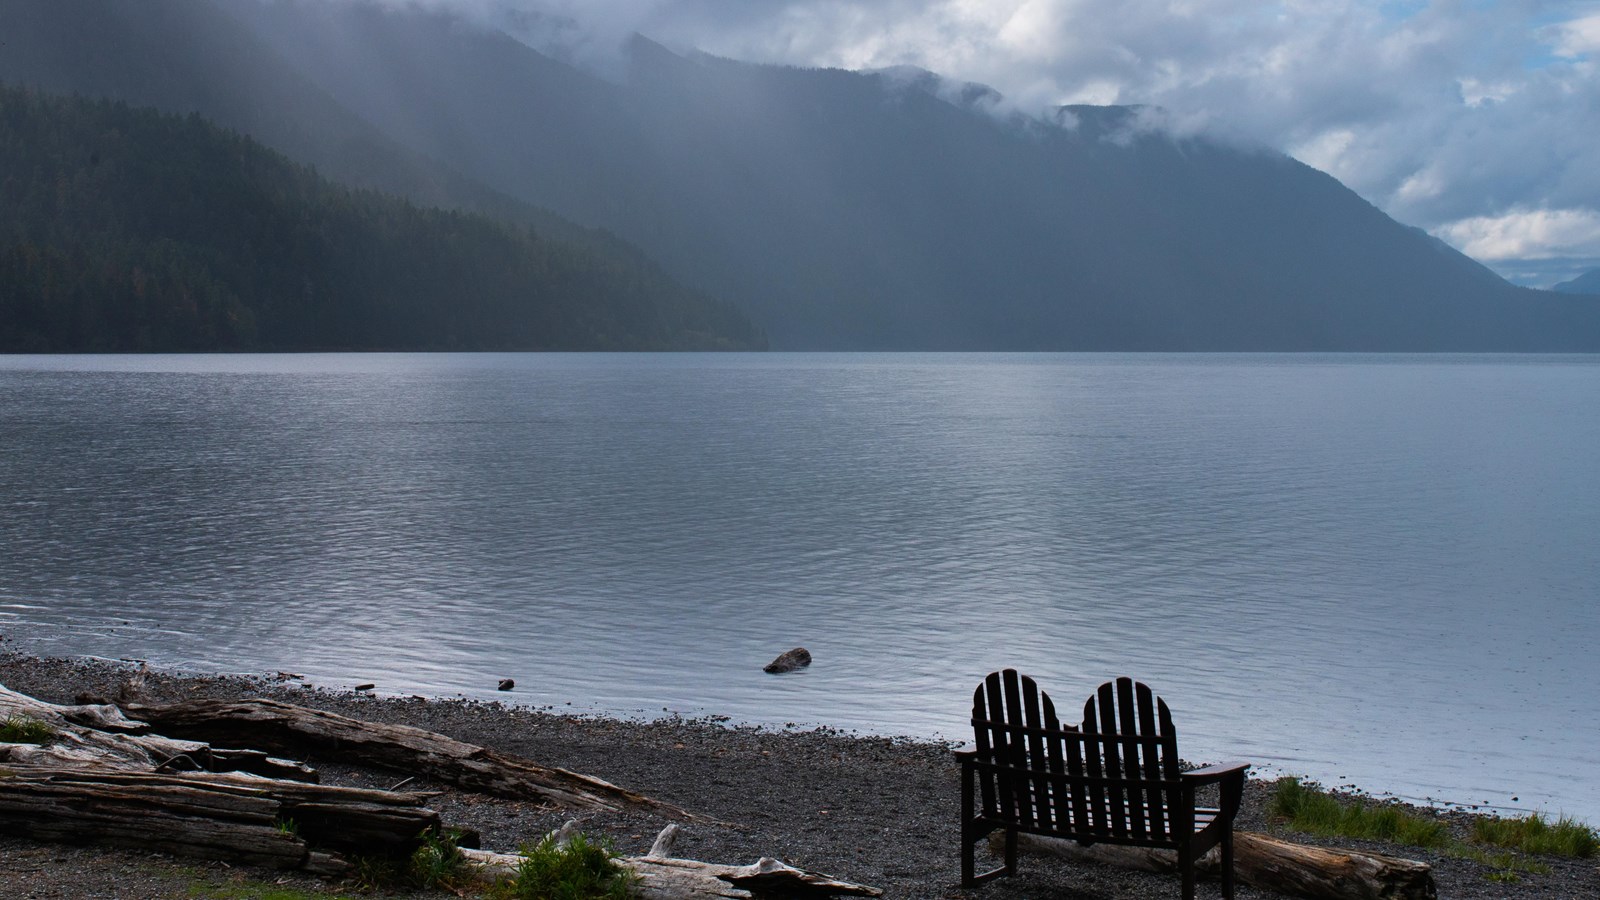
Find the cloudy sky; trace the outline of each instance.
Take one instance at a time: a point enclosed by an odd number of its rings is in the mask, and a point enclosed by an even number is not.
[[[1025,112],[1063,103],[1143,103],[1160,105],[1180,120],[1265,142],[1337,177],[1400,221],[1423,227],[1516,281],[1544,286],[1600,264],[1600,1],[1480,0],[834,0],[425,0],[438,6],[515,8],[579,22],[564,38],[597,59],[635,30],[667,44],[744,60],[860,69],[907,64],[996,87]]]

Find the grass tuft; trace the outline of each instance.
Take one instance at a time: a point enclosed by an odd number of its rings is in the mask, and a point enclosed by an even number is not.
[[[1544,855],[1586,859],[1600,851],[1600,834],[1583,823],[1563,816],[1552,823],[1537,813],[1521,818],[1482,817],[1473,820],[1471,840],[1476,847],[1452,839],[1444,823],[1409,814],[1395,805],[1344,801],[1292,777],[1279,779],[1268,807],[1268,814],[1295,829],[1317,835],[1379,840],[1429,848],[1442,848],[1451,856],[1472,860],[1492,870],[1483,877],[1499,883],[1519,882],[1524,875],[1550,874],[1549,865],[1528,855]],[[1504,848],[1497,853],[1484,847]]]
[[[19,743],[44,744],[56,735],[56,730],[47,723],[27,716],[13,715],[6,718],[4,724],[0,726],[0,743]]]
[[[609,843],[602,841],[592,841],[580,833],[572,836],[566,844],[557,847],[553,836],[547,836],[537,844],[523,846],[523,859],[514,875],[496,884],[489,894],[495,900],[622,900],[629,897],[637,877],[616,862]]]
[[[1303,784],[1296,778],[1280,778],[1269,806],[1269,814],[1284,821],[1293,829],[1323,836],[1333,836],[1382,841],[1424,848],[1443,847],[1451,841],[1445,824],[1413,815],[1396,806],[1355,802],[1347,803],[1321,790]]]
[[[1564,815],[1552,823],[1537,812],[1521,818],[1482,817],[1474,821],[1471,839],[1477,843],[1506,848],[1528,853],[1583,859],[1593,858],[1600,849],[1600,837],[1593,828]]]
[[[355,869],[353,880],[357,888],[364,892],[380,892],[443,889],[457,894],[471,881],[467,861],[458,846],[459,832],[452,830],[441,831],[430,829],[420,835],[421,845],[407,858],[377,855],[356,856],[352,859]]]
[[[400,860],[389,856],[363,854],[350,857],[355,870],[350,878],[358,890],[365,893],[394,891],[406,888],[405,872]]]
[[[429,890],[438,889],[456,892],[470,881],[467,862],[458,845],[459,833],[452,831],[441,832],[431,829],[422,835],[422,844],[412,855],[407,864],[407,879],[412,887]]]
[[[1450,856],[1472,860],[1493,870],[1483,875],[1488,880],[1503,883],[1512,883],[1520,881],[1523,874],[1545,875],[1550,873],[1551,869],[1548,865],[1536,859],[1531,859],[1511,851],[1492,852],[1479,848],[1462,845],[1446,851]]]

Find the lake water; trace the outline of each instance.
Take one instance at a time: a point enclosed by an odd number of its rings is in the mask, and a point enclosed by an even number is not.
[[[1600,357],[1210,355],[395,355],[0,357],[0,630],[11,647],[43,654],[144,658],[161,667],[225,672],[295,671],[329,688],[373,680],[382,692],[469,696],[643,717],[677,713],[963,740],[972,688],[992,668],[1029,671],[1069,711],[1103,680],[1124,673],[1148,682],[1173,706],[1186,758],[1233,759],[1402,796],[1600,816]],[[796,676],[765,676],[760,666],[798,644],[817,660]]]

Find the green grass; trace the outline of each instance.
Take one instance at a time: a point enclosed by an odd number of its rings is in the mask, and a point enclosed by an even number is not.
[[[4,724],[0,726],[0,743],[20,743],[43,744],[55,736],[57,730],[45,722],[26,716],[14,715],[6,718]]]
[[[459,833],[448,831],[443,833],[431,830],[423,834],[423,843],[412,855],[407,864],[407,879],[415,888],[458,891],[471,881],[466,860],[458,847]]]
[[[1292,829],[1322,836],[1333,836],[1382,841],[1418,847],[1435,848],[1448,845],[1451,841],[1447,827],[1443,823],[1413,815],[1394,805],[1359,802],[1345,802],[1323,791],[1301,784],[1298,779],[1290,777],[1279,780],[1269,807],[1269,814],[1285,821]]]
[[[1474,821],[1471,839],[1477,843],[1506,848],[1526,853],[1582,859],[1593,858],[1600,849],[1600,837],[1593,828],[1564,816],[1551,823],[1537,812],[1521,818],[1484,817]]]
[[[291,817],[283,816],[274,820],[274,827],[281,833],[293,837],[298,837],[299,833],[299,827],[297,822]]]
[[[1290,828],[1318,835],[1378,840],[1429,848],[1443,848],[1448,855],[1477,862],[1491,869],[1484,877],[1503,884],[1520,881],[1524,874],[1541,875],[1550,873],[1550,866],[1529,856],[1543,855],[1587,859],[1600,852],[1600,837],[1593,828],[1564,816],[1551,823],[1538,813],[1519,818],[1483,817],[1474,820],[1469,844],[1453,839],[1445,824],[1409,814],[1393,805],[1343,801],[1315,787],[1304,785],[1294,778],[1279,779],[1268,809],[1269,815],[1286,823]],[[1498,853],[1485,847],[1503,848]]]
[[[350,860],[354,868],[352,880],[358,890],[369,893],[401,890],[407,888],[405,871],[401,860],[392,857],[377,855],[355,855]]]
[[[1536,859],[1531,859],[1511,851],[1492,852],[1480,848],[1463,845],[1459,845],[1446,851],[1449,856],[1472,860],[1493,870],[1484,875],[1487,880],[1502,883],[1511,883],[1520,882],[1522,874],[1533,874],[1540,875],[1549,874],[1551,870],[1548,865]]]
[[[351,859],[355,869],[353,880],[361,891],[429,890],[443,890],[457,893],[471,882],[469,867],[457,844],[459,833],[449,830],[442,832],[430,829],[421,835],[421,845],[407,858],[380,856],[358,856]]]
[[[556,846],[553,836],[548,836],[535,845],[523,846],[521,862],[515,874],[493,886],[489,894],[495,900],[621,900],[630,896],[636,877],[615,862],[610,846],[605,841],[592,841],[580,833],[575,835],[563,846]]]

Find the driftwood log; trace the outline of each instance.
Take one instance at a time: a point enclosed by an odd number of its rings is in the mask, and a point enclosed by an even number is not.
[[[1435,900],[1437,893],[1430,865],[1380,854],[1301,845],[1254,832],[1235,832],[1235,876],[1244,883],[1292,896],[1332,900]],[[1018,851],[1162,873],[1178,872],[1175,851],[1097,844],[1086,847],[1069,840],[1018,834]],[[1221,858],[1215,849],[1198,860],[1197,870],[1204,877],[1217,877]],[[991,834],[991,848],[997,852],[1004,833]]]
[[[837,879],[793,867],[766,856],[747,866],[730,866],[672,857],[671,852],[678,830],[677,824],[669,824],[657,837],[650,852],[643,856],[618,858],[617,862],[638,877],[633,891],[635,896],[649,900],[746,900],[757,897],[881,897],[881,889]],[[484,851],[464,850],[463,854],[479,871],[480,877],[489,880],[513,873],[522,857]],[[576,823],[569,821],[556,835],[558,844],[575,829]]]
[[[0,720],[18,717],[41,722],[51,728],[55,735],[47,744],[0,744],[0,764],[144,772],[174,771],[247,772],[273,778],[317,782],[315,770],[295,761],[277,758],[256,749],[231,750],[212,747],[202,742],[179,740],[151,733],[149,723],[128,719],[114,704],[57,705],[24,695],[0,685]]]
[[[404,855],[417,847],[422,832],[440,827],[439,814],[422,806],[424,795],[317,785],[236,774],[182,773],[135,773],[24,767],[7,767],[0,776],[0,831],[41,840],[102,843],[204,858],[221,858],[255,865],[336,874],[348,868],[339,851]]]
[[[370,723],[272,701],[193,701],[171,704],[50,704],[0,686],[0,721],[15,716],[42,722],[53,732],[43,743],[0,743],[0,831],[41,840],[97,843],[330,875],[349,870],[346,853],[404,855],[417,847],[424,832],[441,826],[438,814],[423,806],[429,794],[321,786],[310,768],[259,749],[233,750],[214,745],[257,743],[277,753],[311,749],[323,756],[430,775],[468,789],[589,809],[631,808],[678,819],[691,818],[681,810],[584,775],[546,767],[415,728]],[[881,896],[880,890],[801,870],[766,857],[749,866],[732,866],[670,857],[677,826],[669,823],[648,855],[618,860],[639,877],[634,894],[654,900],[711,900],[715,898]],[[513,872],[522,857],[463,848],[464,854],[488,879]],[[155,725],[187,736],[180,739],[152,732]],[[207,725],[206,714],[215,713],[220,721]]]
[[[426,775],[468,790],[505,797],[550,802],[566,808],[616,810],[631,808],[685,821],[695,818],[684,810],[618,787],[601,779],[547,766],[410,726],[373,723],[268,699],[231,700],[194,700],[163,704],[123,703],[122,711],[172,736],[228,746],[245,746],[277,753],[300,755],[310,753],[323,758],[384,767],[412,774]]]

